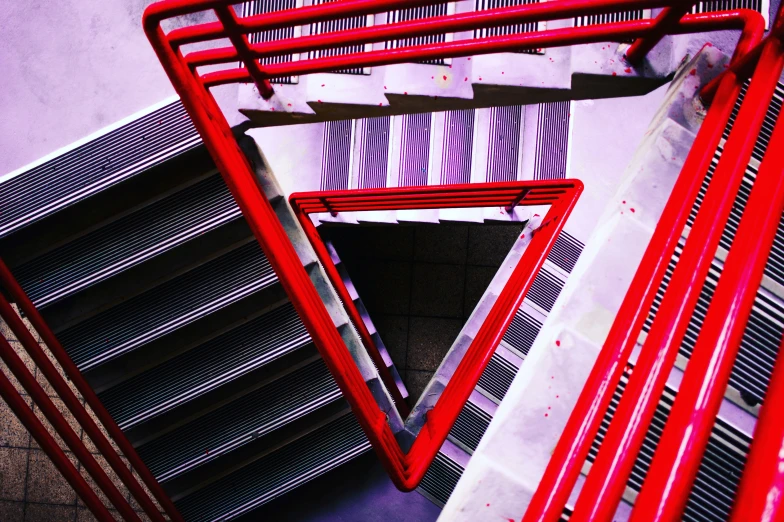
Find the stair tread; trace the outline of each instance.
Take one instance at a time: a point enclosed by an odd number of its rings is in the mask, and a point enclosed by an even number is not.
[[[138,452],[150,470],[159,481],[166,481],[187,471],[214,459],[280,427],[342,396],[323,361],[317,360],[268,384],[196,420],[178,428],[138,448]]]
[[[232,517],[249,511],[316,477],[370,449],[370,445],[353,415],[347,414],[324,425],[283,447],[220,479],[212,484],[176,501],[177,507],[185,519],[194,522],[213,520]]]
[[[99,394],[103,403],[118,424],[125,429],[153,416],[159,415],[189,400],[204,394],[228,382],[238,378],[291,351],[310,343],[310,338],[292,305],[288,303],[210,340],[191,350]]]
[[[90,368],[180,328],[276,283],[278,278],[255,240],[234,250],[75,325],[69,327],[58,333],[58,337],[76,365],[82,370]]]
[[[132,213],[26,263],[14,270],[18,281],[37,306],[42,306],[63,298],[91,285],[95,284],[219,226],[239,218],[241,214],[225,184],[218,174],[208,178]]]

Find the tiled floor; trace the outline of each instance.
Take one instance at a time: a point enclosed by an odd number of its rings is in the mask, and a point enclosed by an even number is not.
[[[75,492],[2,399],[0,399],[0,522],[28,521],[33,522],[87,522],[95,519]],[[138,507],[124,487],[120,486],[113,471],[106,462],[95,450],[93,444],[78,425],[44,377],[38,373],[38,369],[4,323],[0,322],[0,332],[7,338],[67,421],[81,437],[107,475],[111,478],[133,506]],[[0,362],[0,369],[15,385],[30,406],[32,401],[8,371],[4,363]],[[55,435],[65,453],[90,483],[90,479],[80,464],[59,438]],[[34,407],[35,412],[45,425],[50,427],[38,408]],[[110,510],[117,520],[122,520],[117,511]],[[110,507],[102,493],[97,494]],[[139,513],[142,520],[146,520],[144,513]]]
[[[412,397],[417,399],[457,336],[521,231],[521,224],[500,225],[416,224],[418,225],[332,227],[328,232],[390,354]]]

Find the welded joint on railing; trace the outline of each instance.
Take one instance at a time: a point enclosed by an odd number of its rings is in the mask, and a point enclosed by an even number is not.
[[[505,211],[509,214],[512,214],[515,208],[526,195],[529,191],[526,189],[521,191],[519,195],[508,205],[505,207]]]
[[[338,212],[333,209],[327,199],[323,197],[318,200],[324,205],[324,207],[329,214],[333,217],[337,217],[338,213]]]

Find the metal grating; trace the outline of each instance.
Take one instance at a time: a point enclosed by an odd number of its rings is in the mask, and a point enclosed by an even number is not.
[[[502,401],[510,386],[518,370],[518,368],[497,354],[493,354],[488,364],[482,374],[477,385],[499,403]]]
[[[566,179],[566,172],[569,134],[570,100],[538,104],[538,113],[536,147],[537,151],[534,164],[534,180],[541,180]]]
[[[181,103],[177,100],[127,122],[73,148],[26,170],[0,178],[0,199],[3,203],[3,210],[0,214],[0,237],[17,230],[166,161],[200,145],[201,141]]]
[[[445,115],[444,140],[441,168],[441,184],[471,183],[473,141],[475,114],[474,109],[446,111]]]
[[[309,343],[310,338],[291,304],[287,304],[256,318],[122,383],[99,394],[104,405],[122,429],[126,429],[159,415],[255,370],[275,359]]]
[[[14,271],[20,283],[38,308],[57,301],[104,280],[216,228],[240,218],[241,213],[220,175],[214,175],[51,251],[18,267]]]
[[[391,122],[389,115],[361,120],[363,130],[359,154],[359,177],[358,189],[386,188],[389,157]]]
[[[253,241],[205,264],[58,333],[58,337],[75,364],[82,370],[93,367],[163,336],[276,283],[277,277],[257,244]]]
[[[251,16],[302,7],[302,0],[253,0],[243,3],[243,16]],[[254,44],[298,37],[301,31],[299,27],[281,27],[281,28],[251,33],[248,36],[249,43]],[[261,58],[259,62],[262,66],[272,64],[287,63],[297,59],[299,55],[286,54]],[[298,83],[298,77],[286,76],[288,77],[271,78],[270,83],[287,84],[293,84]]]
[[[582,16],[574,18],[574,27],[580,27],[617,22],[629,21],[645,19],[650,17],[649,11],[641,9],[625,11],[614,13]],[[634,40],[626,40],[628,43]]]
[[[481,38],[510,35],[533,32],[538,31],[540,27],[538,22],[525,22],[522,23],[498,27],[484,28],[474,30],[474,38]],[[481,11],[505,7],[539,3],[539,0],[475,0],[475,11]],[[544,49],[537,49],[533,50],[524,50],[518,52],[526,54],[544,54]]]
[[[356,16],[343,19],[321,21],[310,25],[310,35],[317,35],[339,31],[363,28],[368,26],[368,18],[372,19],[372,17],[364,16]],[[308,59],[312,59],[358,53],[365,51],[367,47],[363,44],[335,48],[318,50],[308,52]],[[370,74],[370,68],[352,68],[330,71],[334,74],[351,74],[355,75]],[[332,2],[337,0],[313,0],[312,5],[320,5]]]
[[[190,522],[203,522],[215,520],[227,520],[248,512],[321,475],[363,453],[370,450],[370,445],[353,415],[347,414],[303,436],[278,450],[264,456],[250,464],[175,502],[182,516]]]
[[[403,115],[403,137],[400,152],[401,156],[398,186],[423,186],[428,185],[429,159],[430,152],[432,120],[432,113],[418,113]]]
[[[493,417],[471,402],[467,402],[458,417],[450,432],[450,437],[472,452],[476,450],[481,439],[487,429]]]
[[[542,323],[521,309],[517,311],[510,325],[505,333],[503,340],[526,356],[531,348],[542,327]]]
[[[503,181],[516,181],[518,177],[518,169],[520,149],[520,137],[522,126],[522,105],[495,107],[491,109],[490,117],[489,150],[488,164],[486,176],[486,181],[490,182]]]
[[[454,490],[464,470],[461,466],[442,453],[438,453],[430,467],[420,483],[418,490],[422,492],[433,501],[442,506],[445,505],[448,499]]]
[[[437,4],[435,5],[405,9],[393,11],[387,13],[387,23],[390,24],[439,16],[444,16],[448,14],[448,4]],[[410,46],[440,43],[447,41],[446,35],[442,34],[409,38],[386,42],[385,49],[395,49]],[[448,63],[446,59],[436,59],[424,61],[419,63],[435,65],[445,65]]]
[[[566,272],[571,273],[585,245],[573,236],[562,230],[548,255],[548,260]]]
[[[721,419],[717,418],[683,515],[683,520],[698,522],[721,522],[728,519],[734,497],[745,463],[751,438]],[[674,400],[676,392],[667,386],[661,398],[628,482],[627,486],[634,491],[640,491]],[[625,373],[615,392],[587,458],[588,462],[593,463],[633,368],[632,364],[627,366]]]
[[[554,304],[564,285],[564,282],[552,274],[544,268],[541,268],[527,294],[526,299],[534,303],[541,308],[550,313]]]
[[[342,396],[322,360],[317,360],[262,387],[228,404],[139,447],[137,451],[158,481],[167,481],[243,446],[325,405],[337,400]]]
[[[353,120],[326,121],[325,126],[322,156],[321,190],[347,190],[349,186],[351,162]]]
[[[700,1],[693,5],[691,13],[695,14],[729,10],[744,9],[752,9],[762,14],[765,20],[767,29],[769,25],[769,5],[767,1],[759,0],[709,0],[707,1]]]

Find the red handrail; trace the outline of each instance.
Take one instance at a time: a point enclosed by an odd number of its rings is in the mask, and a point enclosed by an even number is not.
[[[580,191],[575,192],[575,182],[530,182],[525,182],[455,185],[435,187],[403,187],[392,189],[372,189],[297,193],[290,196],[290,203],[304,231],[352,322],[356,327],[366,349],[377,366],[385,364],[355,304],[318,232],[309,217],[312,213],[330,212],[334,215],[341,212],[412,209],[497,207],[512,208],[517,205],[526,206],[558,203],[565,199],[576,198]],[[461,384],[470,392],[477,382],[466,382]],[[390,391],[398,391],[394,381],[388,384]],[[487,346],[486,350],[493,350],[495,346]],[[407,408],[405,414],[401,412],[402,417],[409,415]],[[399,399],[393,394],[396,404]]]
[[[427,429],[423,429],[408,454],[403,453],[347,350],[247,162],[237,146],[227,122],[207,88],[226,83],[254,81],[263,97],[273,94],[260,79],[354,67],[387,64],[426,59],[452,57],[534,47],[546,47],[628,38],[659,39],[662,31],[674,34],[734,27],[745,30],[741,43],[754,42],[761,20],[760,14],[744,10],[682,17],[677,23],[645,20],[548,31],[335,56],[264,66],[249,72],[246,66],[201,75],[199,65],[222,63],[277,52],[285,55],[293,48],[303,51],[306,44],[322,48],[413,35],[436,34],[453,30],[506,25],[513,22],[563,18],[587,14],[612,12],[651,6],[684,6],[672,1],[572,0],[524,5],[392,25],[363,30],[342,31],[303,39],[306,43],[291,40],[247,46],[237,37],[264,29],[285,27],[326,19],[333,19],[443,2],[375,0],[350,0],[248,17],[178,29],[166,35],[159,25],[163,19],[208,9],[220,10],[235,2],[228,0],[168,0],[151,5],[144,15],[144,27],[150,41],[256,237],[339,386],[392,479],[399,488],[409,490],[418,484],[468,397],[467,384],[479,378],[474,369],[485,367],[485,347],[498,345],[498,329],[484,326],[501,324],[510,317],[492,313],[476,338],[478,349],[468,352],[451,381],[462,383],[446,389],[436,408],[429,413]],[[523,271],[512,274],[515,282],[525,288],[538,263],[543,260],[553,236],[540,234],[533,238],[528,250],[539,253],[539,258],[526,260]],[[180,45],[225,37],[240,47],[197,52],[184,57]],[[351,206],[340,207],[337,198],[321,211],[361,210],[365,202],[354,201]],[[394,208],[421,208],[422,199],[411,195],[407,201],[397,201]],[[487,204],[483,196],[453,196],[463,203]],[[569,204],[552,205],[550,212],[561,217],[571,209]],[[498,301],[506,311],[515,298],[506,296]]]
[[[66,375],[82,396],[86,403],[128,460],[133,468],[172,521],[183,521],[175,506],[154,477],[80,372],[36,308],[14,277],[7,265],[0,258],[0,285],[8,294],[28,319]],[[30,342],[29,334],[23,324],[21,329],[17,323],[18,315],[5,312],[2,316],[12,328],[44,375],[84,429],[99,451],[106,459],[151,519],[160,520],[160,513],[132,475],[128,478],[125,465],[120,461],[120,470],[117,466],[116,454],[108,441],[89,416],[85,419],[85,412],[78,400],[74,403],[70,388],[35,341]],[[5,299],[0,296],[0,304],[6,303]]]
[[[756,177],[749,198],[695,346],[691,355],[670,414],[632,515],[632,520],[646,520],[667,521],[679,516],[686,504],[691,484],[695,477],[726,388],[774,240],[784,205],[784,120],[779,118]],[[767,43],[758,66],[761,74],[754,75],[745,104],[753,104],[752,90],[768,77],[775,88],[784,66],[784,46],[775,39]],[[765,92],[768,102],[773,92]],[[728,143],[724,154],[730,152]]]

